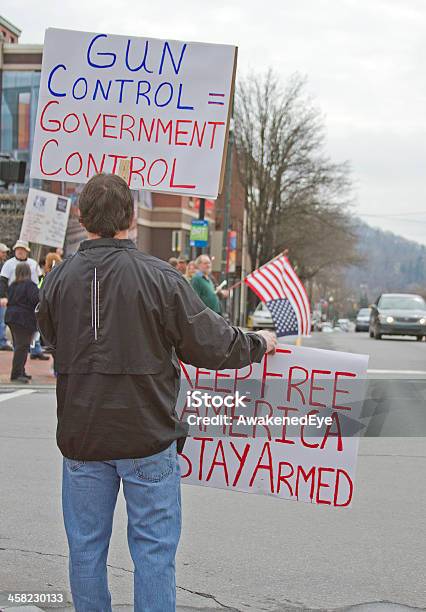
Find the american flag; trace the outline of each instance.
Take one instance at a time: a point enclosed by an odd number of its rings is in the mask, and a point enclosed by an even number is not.
[[[277,336],[294,335],[309,335],[311,330],[310,311],[309,301],[304,287],[285,255],[281,255],[254,271],[246,277],[245,282],[267,306],[275,324]]]

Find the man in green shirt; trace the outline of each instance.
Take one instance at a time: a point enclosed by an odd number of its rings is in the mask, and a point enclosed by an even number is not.
[[[212,266],[211,258],[206,254],[202,254],[194,261],[199,271],[192,277],[191,284],[193,288],[203,302],[216,313],[221,314],[221,310],[219,297],[226,298],[228,294],[228,290],[221,290],[217,292],[213,283],[210,277]]]

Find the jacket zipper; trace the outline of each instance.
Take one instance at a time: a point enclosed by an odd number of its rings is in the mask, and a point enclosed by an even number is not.
[[[97,277],[97,269],[95,266],[93,279],[91,283],[91,325],[94,331],[94,339],[97,340],[98,338],[99,321],[100,317],[99,296],[99,281]]]

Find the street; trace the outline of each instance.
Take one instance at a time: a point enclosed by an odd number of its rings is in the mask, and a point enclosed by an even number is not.
[[[392,610],[391,603],[422,609],[426,608],[426,589],[424,577],[426,529],[425,524],[426,490],[424,485],[426,418],[426,344],[404,339],[374,341],[365,333],[315,333],[302,344],[306,346],[370,354],[370,399],[365,413],[371,416],[365,437],[361,439],[356,482],[357,488],[352,507],[339,509],[187,485],[183,486],[183,532],[177,563],[178,610],[243,610],[278,612],[288,610],[335,610],[366,603],[387,603],[376,609]],[[61,514],[60,486],[61,458],[55,442],[55,397],[52,389],[36,390],[29,388],[16,391],[3,387],[0,391],[1,486],[0,527],[0,608],[7,605],[6,592],[67,591],[68,602],[67,549]],[[125,505],[121,495],[118,501],[109,558],[109,579],[115,610],[130,610],[132,599],[132,563],[127,549]]]
[[[400,337],[384,336],[382,340],[378,341],[370,339],[367,332],[340,333],[335,331],[334,333],[315,333],[309,338],[303,340],[303,345],[327,349],[369,354],[369,368],[375,370],[403,371],[408,375],[412,372],[426,372],[426,343],[416,343],[414,337],[404,336]]]

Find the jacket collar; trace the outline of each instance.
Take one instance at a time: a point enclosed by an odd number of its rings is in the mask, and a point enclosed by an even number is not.
[[[118,248],[127,249],[131,248],[136,249],[137,247],[131,239],[100,238],[98,239],[86,240],[81,243],[79,247],[79,251],[81,251],[93,248],[103,247]]]

